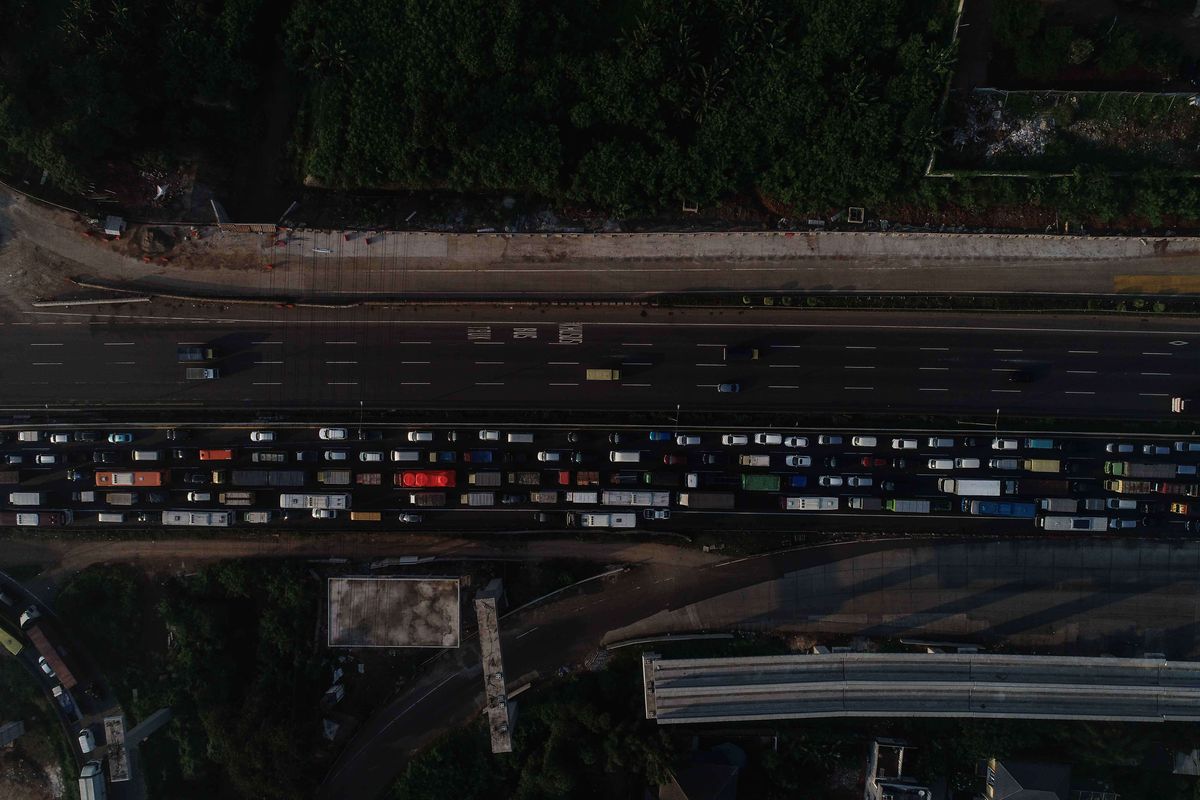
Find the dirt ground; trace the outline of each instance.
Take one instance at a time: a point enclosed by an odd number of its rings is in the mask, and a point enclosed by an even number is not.
[[[46,767],[38,764],[24,753],[19,740],[13,744],[0,750],[0,800],[56,800],[64,796],[64,780],[60,770],[56,766]]]

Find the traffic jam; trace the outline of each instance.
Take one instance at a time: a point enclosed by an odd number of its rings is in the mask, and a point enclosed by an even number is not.
[[[1098,531],[1177,526],[1192,530],[1200,443],[1181,441],[1115,442],[1091,438],[1063,440],[1022,436],[887,436],[832,433],[549,430],[530,432],[492,430],[352,430],[345,427],[279,430],[18,431],[9,435],[0,480],[7,487],[0,525],[23,527],[142,525],[222,527],[347,518],[355,522],[419,524],[440,510],[532,511],[531,521],[595,528],[630,528],[669,520],[673,512],[788,514],[793,512],[958,515],[1019,519],[1046,530]],[[203,446],[201,439],[227,442]]]

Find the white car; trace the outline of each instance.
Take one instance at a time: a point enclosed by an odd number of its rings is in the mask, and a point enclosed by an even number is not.
[[[52,433],[49,438],[49,441],[53,444],[68,444],[70,441],[70,436],[66,433]]]
[[[52,668],[44,657],[39,656],[37,663],[42,672],[49,678],[55,678],[56,674]]]
[[[328,450],[324,452],[324,460],[333,461],[345,461],[348,457],[348,452],[343,450]]]
[[[320,428],[318,433],[320,440],[344,440],[348,438],[348,433],[346,428]]]
[[[677,446],[695,446],[701,444],[701,437],[697,435],[687,434],[678,434],[675,438],[675,442]]]
[[[501,436],[500,431],[492,430],[480,430],[478,434],[479,441],[499,441]]]
[[[741,446],[749,443],[749,437],[743,434],[726,434],[721,437],[722,446]]]
[[[403,513],[399,515],[399,521],[403,523],[418,523],[422,522],[422,516],[414,513]]]
[[[251,442],[273,442],[276,438],[275,432],[266,430],[257,430],[251,432],[249,436]]]
[[[95,743],[93,735],[90,729],[84,728],[78,732],[77,740],[80,748],[81,753],[85,755],[91,753],[95,747]]]
[[[382,452],[374,451],[364,451],[359,453],[359,459],[363,462],[382,462],[384,454]]]
[[[945,458],[928,459],[927,465],[928,469],[935,470],[953,470],[955,467],[955,463],[953,459]]]
[[[754,437],[754,441],[756,445],[778,445],[782,444],[783,438],[781,434],[773,433],[757,433]]]
[[[847,481],[848,485],[852,487],[869,487],[873,486],[873,478],[869,476],[850,476]]]
[[[407,440],[410,442],[430,442],[434,440],[434,433],[427,431],[409,431],[407,434]]]
[[[541,462],[550,463],[555,463],[561,461],[561,453],[557,451],[539,451],[537,454],[537,460]]]
[[[38,454],[35,459],[35,463],[39,465],[55,465],[58,461],[57,455],[51,454]]]
[[[916,450],[918,447],[918,440],[914,439],[906,439],[896,438],[891,440],[891,448],[898,450]]]
[[[795,467],[807,467],[811,466],[812,460],[810,456],[789,455],[784,458],[786,466]]]
[[[991,449],[1000,451],[1017,450],[1019,447],[1019,442],[1015,439],[994,438],[991,443]]]
[[[1111,453],[1121,453],[1119,454],[1132,453],[1135,451],[1135,445],[1128,443],[1108,443],[1105,448],[1106,452]]]
[[[838,487],[843,485],[843,478],[839,476],[820,476],[819,481],[819,485],[825,487]]]
[[[187,494],[187,500],[190,502],[211,502],[211,493],[207,492],[189,491]]]
[[[804,448],[808,446],[808,438],[800,436],[789,436],[784,439],[783,443],[785,447],[794,448]]]
[[[1160,445],[1154,445],[1148,444],[1142,446],[1142,453],[1146,455],[1169,455],[1171,451],[1169,447]]]
[[[877,437],[865,435],[857,435],[852,437],[852,445],[856,447],[863,447],[872,448],[877,446]]]
[[[313,508],[310,513],[314,519],[331,519],[337,516],[336,510],[320,508]]]

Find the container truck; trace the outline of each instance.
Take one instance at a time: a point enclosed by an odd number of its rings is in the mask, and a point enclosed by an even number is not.
[[[476,507],[489,507],[495,504],[495,492],[469,492],[461,494],[460,503],[465,506]]]
[[[636,528],[637,515],[632,513],[595,513],[589,512],[579,514],[579,523],[581,527],[602,528]]]
[[[746,454],[739,456],[738,461],[739,465],[743,466],[758,467],[770,467],[770,456],[758,454]]]
[[[104,495],[105,502],[110,505],[125,506],[131,506],[138,502],[138,494],[133,492],[109,492]]]
[[[1193,497],[1200,497],[1200,484],[1192,484],[1173,482],[1160,482],[1155,484],[1155,492],[1159,494],[1184,496]]]
[[[378,522],[382,521],[382,516],[380,512],[374,511],[352,511],[350,515],[351,521],[361,521]]]
[[[1017,494],[1028,496],[1046,496],[1058,494],[1065,494],[1074,492],[1070,481],[1062,479],[1022,479],[1017,480]]]
[[[1032,519],[1037,515],[1037,509],[1034,503],[989,501],[972,500],[965,497],[962,501],[962,510],[972,515],[1006,517]]]
[[[167,473],[163,471],[130,471],[126,472],[108,471],[96,471],[95,476],[95,484],[98,488],[103,487],[120,487],[124,486],[155,487],[162,486],[167,480]]]
[[[586,370],[586,380],[591,381],[615,381],[620,379],[620,371],[616,369],[606,369],[590,368]]]
[[[1057,473],[1061,472],[1061,462],[1056,459],[1024,459],[1022,466],[1025,471],[1047,473]]]
[[[603,491],[600,504],[608,506],[639,507],[667,507],[670,503],[670,494],[666,492],[656,492],[642,491],[638,492],[620,491]]]
[[[848,507],[855,510],[872,511],[883,510],[883,502],[880,498],[872,497],[852,497],[848,499]]]
[[[599,493],[594,491],[569,491],[564,493],[566,503],[581,504],[599,504]]]
[[[497,471],[489,471],[487,472],[473,472],[468,475],[468,484],[481,487],[500,487],[502,484],[502,474]]]
[[[1104,481],[1104,487],[1106,491],[1122,494],[1152,494],[1156,493],[1156,485],[1154,481],[1137,480],[1111,479]]]
[[[280,487],[293,488],[303,486],[305,481],[305,473],[301,470],[232,470],[231,485],[243,487]]]
[[[642,481],[644,484],[670,487],[678,487],[682,484],[682,479],[679,473],[675,472],[655,471],[650,471],[642,474]]]
[[[231,512],[205,512],[164,510],[161,517],[161,524],[173,526],[191,526],[224,527],[230,524],[232,516]]]
[[[8,495],[8,501],[10,505],[19,506],[38,506],[42,505],[44,498],[44,494],[40,492],[13,492]]]
[[[744,474],[740,477],[742,490],[753,491],[776,492],[780,491],[780,477],[777,475],[756,475]]]
[[[0,525],[14,525],[24,527],[56,527],[68,524],[73,520],[73,512],[68,510],[60,511],[20,512],[0,512]]]
[[[347,470],[324,470],[317,472],[317,482],[326,485],[349,485],[351,482],[351,471]]]
[[[1170,479],[1177,476],[1177,465],[1165,463],[1156,463],[1152,464],[1115,461],[1105,461],[1104,466],[1104,474],[1116,477],[1153,479]]]
[[[944,478],[937,481],[941,491],[962,496],[973,496],[996,497],[1005,494],[1015,494],[1017,489],[1017,481],[1011,480],[967,480],[948,478]]]
[[[243,513],[243,518],[246,523],[253,524],[262,524],[269,523],[272,518],[272,512],[268,511],[248,511]]]
[[[685,485],[689,488],[740,488],[741,482],[739,476],[712,472],[702,472],[700,473],[686,473],[685,478]]]
[[[898,513],[930,513],[931,509],[931,504],[929,500],[917,499],[887,499],[886,504],[887,510]]]
[[[39,620],[25,630],[26,636],[37,651],[46,661],[55,673],[60,684],[68,690],[75,686],[77,682],[71,671],[60,655],[50,642],[44,630],[45,624],[43,620]],[[54,635],[54,631],[50,630],[49,634]]]
[[[1023,441],[1026,449],[1056,449],[1059,447],[1053,439],[1043,438],[1028,438]]]
[[[78,791],[80,800],[106,800],[106,785],[100,761],[89,761],[82,768],[78,781]]]
[[[248,491],[231,491],[219,493],[218,498],[219,503],[223,505],[234,506],[252,506],[255,501],[255,493]]]
[[[341,510],[348,509],[351,504],[351,497],[347,494],[303,494],[281,493],[278,506],[283,509],[306,509],[319,508],[335,510]]]
[[[522,471],[520,472],[510,472],[507,476],[507,481],[511,484],[527,486],[539,486],[541,483],[541,476],[539,472],[533,471]]]
[[[839,498],[835,497],[780,497],[780,508],[789,511],[836,511],[839,507]]]
[[[446,505],[447,499],[446,493],[442,492],[415,492],[409,494],[409,500],[410,504],[420,507],[442,507]]]
[[[553,490],[546,491],[538,490],[530,492],[530,499],[532,503],[539,504],[556,504],[558,501],[558,492]]]
[[[355,476],[355,483],[359,485],[363,485],[378,486],[382,485],[382,473],[360,473]]]
[[[579,471],[576,475],[575,485],[580,486],[598,485],[600,481],[600,473],[597,471]]]
[[[733,493],[715,492],[680,492],[678,498],[678,504],[683,507],[693,509],[733,509],[735,500]]]
[[[1046,498],[1038,500],[1038,504],[1041,510],[1060,513],[1077,513],[1079,509],[1079,500],[1071,498]]]
[[[1097,530],[1108,530],[1108,517],[1043,516],[1037,518],[1037,526],[1047,530],[1088,531]]]

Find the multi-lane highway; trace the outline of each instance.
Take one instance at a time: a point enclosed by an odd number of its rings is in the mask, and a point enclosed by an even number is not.
[[[38,312],[0,326],[0,358],[7,408],[299,409],[420,408],[595,410],[689,410],[906,413],[923,412],[1159,418],[1169,416],[1170,397],[1199,389],[1200,327],[1175,320],[909,314],[860,315],[841,313],[582,309],[412,311],[395,318],[381,311],[260,310],[237,307],[210,315],[192,310],[169,315],[128,306],[94,315],[76,310]],[[189,346],[214,347],[217,380],[188,380],[176,350]],[[588,368],[617,369],[617,381],[587,380]],[[740,360],[727,357],[726,346],[757,349],[759,358]],[[739,393],[718,393],[719,384],[737,384]]]
[[[402,523],[419,530],[629,528],[663,532],[745,527],[861,530],[893,526],[899,518],[921,517],[921,529],[958,530],[966,519],[983,531],[1032,532],[1058,518],[1086,519],[1066,530],[1182,532],[1189,521],[1200,455],[1189,441],[1145,437],[1110,440],[1095,437],[1047,438],[1025,434],[902,433],[837,431],[530,427],[523,430],[469,427],[277,428],[134,429],[94,430],[61,427],[9,431],[3,446],[4,524],[43,526],[274,525],[375,529]],[[1115,488],[1105,461],[1136,463],[1156,474],[1152,479]],[[1053,508],[1038,502],[1057,497]]]

